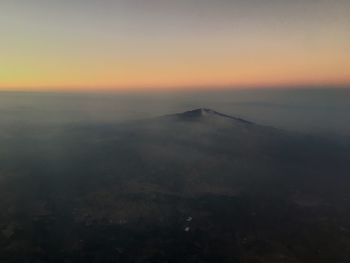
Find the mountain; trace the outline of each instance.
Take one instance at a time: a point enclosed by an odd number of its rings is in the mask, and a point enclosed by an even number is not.
[[[181,113],[172,115],[169,115],[169,117],[179,118],[181,120],[202,120],[211,118],[212,119],[223,119],[235,121],[247,124],[253,124],[253,123],[243,119],[230,116],[210,109],[204,108],[201,108],[197,109]]]
[[[0,140],[2,170],[0,178],[0,244],[0,260],[4,262],[228,262],[281,262],[282,257],[284,262],[349,262],[348,245],[350,241],[348,234],[350,213],[347,201],[349,197],[349,151],[344,147],[326,140],[265,126],[208,109],[197,109],[186,112],[119,124],[100,124],[74,125],[29,137],[13,137]]]

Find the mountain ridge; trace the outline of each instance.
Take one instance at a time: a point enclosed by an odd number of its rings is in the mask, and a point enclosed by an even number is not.
[[[254,124],[253,122],[237,117],[236,117],[222,113],[219,112],[208,108],[196,108],[196,109],[174,114],[167,115],[164,117],[174,117],[179,118],[185,120],[196,120],[207,117],[217,117],[224,118],[240,122],[246,124]]]

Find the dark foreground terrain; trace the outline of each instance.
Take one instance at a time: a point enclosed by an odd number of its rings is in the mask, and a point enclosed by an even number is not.
[[[256,124],[206,109],[200,109],[189,112],[119,125],[71,125],[60,129],[47,127],[25,127],[0,133],[0,262],[226,262],[269,263],[327,262],[350,263],[350,152],[348,146],[321,139],[288,132]]]

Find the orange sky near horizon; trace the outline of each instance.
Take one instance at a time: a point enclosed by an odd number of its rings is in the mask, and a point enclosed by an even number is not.
[[[181,1],[174,5],[167,1],[150,0],[151,6],[145,6],[135,1],[127,2],[123,0],[115,1],[103,0],[98,4],[78,0],[76,6],[65,0],[59,3],[43,4],[42,0],[30,0],[24,3],[20,0],[14,0],[0,4],[0,29],[4,37],[0,44],[0,90],[98,90],[177,89],[187,87],[240,87],[318,85],[350,86],[350,19],[348,15],[350,8],[350,2],[339,0],[333,2],[322,0],[316,5],[314,1],[297,1],[295,5],[278,3],[273,0],[266,0],[261,2],[236,0],[229,4],[225,0],[220,0],[215,4],[205,1],[199,2],[195,0]]]

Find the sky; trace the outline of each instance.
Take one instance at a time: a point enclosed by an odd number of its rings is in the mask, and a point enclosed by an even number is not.
[[[185,87],[243,87],[321,85],[350,85],[350,0],[141,0],[0,0],[0,90],[36,90],[40,89],[89,90],[109,89],[113,90],[152,89],[169,89]]]

